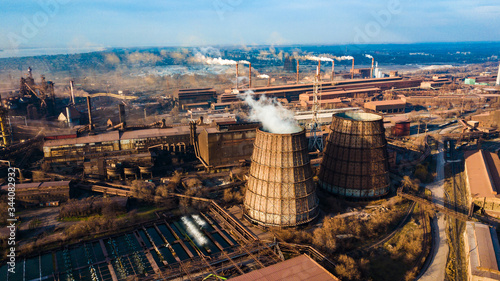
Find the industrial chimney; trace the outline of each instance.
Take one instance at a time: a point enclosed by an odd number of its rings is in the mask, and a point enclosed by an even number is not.
[[[90,96],[87,96],[87,102],[88,112],[89,126],[89,130],[92,130],[93,129],[92,116],[92,111],[91,100]]]
[[[299,82],[299,61],[297,58],[297,62],[296,77],[296,84],[300,83]]]
[[[352,60],[352,64],[351,75],[351,79],[355,78],[354,77],[354,70],[355,62],[353,57]]]
[[[345,112],[334,114],[330,127],[331,131],[328,137],[319,173],[319,185],[328,192],[348,198],[367,199],[381,197],[389,192],[388,158],[387,145],[382,117],[376,114],[361,112]]]
[[[249,84],[248,88],[251,88],[252,86],[252,69],[251,62],[249,62]]]
[[[374,57],[372,57],[372,62],[371,67],[370,78],[373,78],[374,76],[373,77],[374,73]]]
[[[500,64],[499,62],[499,67],[497,76],[496,85],[499,86],[500,86]]]
[[[119,119],[122,129],[126,127],[126,120],[125,105],[121,103],[119,105]]]
[[[238,89],[238,85],[239,71],[238,63],[236,63],[236,89]]]
[[[72,126],[72,121],[71,110],[70,106],[67,106],[66,109],[66,115],[68,126],[69,127],[71,128]]]
[[[71,80],[70,82],[71,98],[71,104],[75,105],[73,104],[75,104],[74,89],[74,81]]]
[[[331,77],[331,81],[335,80],[334,79],[335,71],[335,62],[336,61],[332,60],[332,68]]]
[[[313,176],[308,153],[308,144],[306,139],[305,130],[297,133],[287,134],[277,134],[266,132],[262,128],[257,130],[247,186],[244,203],[244,213],[246,218],[252,222],[264,226],[291,227],[305,224],[316,218],[319,212],[318,201],[313,180]]]

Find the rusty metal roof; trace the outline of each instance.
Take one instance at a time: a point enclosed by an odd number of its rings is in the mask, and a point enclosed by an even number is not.
[[[392,100],[374,101],[365,103],[365,105],[374,105],[378,106],[383,105],[401,105],[406,104],[406,101],[398,99],[399,100]]]
[[[66,186],[68,186],[70,182],[71,181],[53,181],[49,182],[41,182],[23,183],[19,183],[15,185],[15,188],[19,190],[20,189],[34,188],[41,187],[39,188],[46,187]],[[3,190],[7,190],[8,189],[8,185],[4,185],[0,188]]]
[[[481,150],[474,151],[465,151],[465,164],[469,185],[470,183],[470,192],[472,197],[495,197],[500,187],[500,180],[497,179],[500,172],[500,161],[497,155]]]
[[[232,281],[246,281],[250,280],[255,281],[276,281],[280,280],[307,281],[313,280],[316,281],[340,280],[333,275],[305,254],[297,257],[281,262],[259,270],[253,271],[235,278],[231,278]]]

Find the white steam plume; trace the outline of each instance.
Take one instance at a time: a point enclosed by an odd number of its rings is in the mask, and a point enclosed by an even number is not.
[[[313,56],[307,55],[309,56],[305,56],[305,59],[309,60],[320,61],[328,61],[332,62],[334,60],[332,59],[327,57],[323,57]]]
[[[235,65],[237,62],[233,60],[223,59],[221,57],[215,58],[207,57],[204,55],[200,53],[196,53],[193,59],[194,62],[209,64],[212,65],[216,64],[217,65]]]
[[[245,64],[249,65],[247,64],[250,64],[250,62],[245,60],[240,60],[239,63]]]
[[[269,78],[269,76],[265,74],[261,74],[256,77],[260,78],[267,79]]]
[[[370,59],[374,59],[372,58],[374,57],[368,54],[365,54],[365,58],[366,57]]]
[[[339,57],[337,57],[335,58],[339,61],[346,60],[351,60],[355,59],[351,56],[343,56]]]
[[[276,134],[290,134],[300,132],[302,129],[297,123],[292,112],[286,109],[275,99],[270,99],[263,95],[262,95],[258,101],[253,98],[254,94],[252,91],[248,91],[243,94],[239,94],[239,98],[245,101],[245,103],[249,105],[251,109],[249,119],[252,121],[258,121],[262,123],[263,129],[265,131]]]

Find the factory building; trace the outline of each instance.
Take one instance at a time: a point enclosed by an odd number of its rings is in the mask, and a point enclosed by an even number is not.
[[[490,215],[500,217],[500,198],[498,198],[498,192],[500,189],[500,160],[497,154],[483,150],[478,150],[474,151],[465,151],[465,167],[466,183],[468,194],[468,199],[469,203],[473,203],[477,206],[481,208]]]
[[[383,101],[374,101],[365,103],[364,106],[367,109],[380,113],[404,113],[405,111],[406,105],[406,101],[402,100],[385,100]]]
[[[230,279],[233,281],[246,281],[250,280],[255,281],[279,281],[283,280],[306,281],[312,280],[321,281],[338,281],[340,280],[320,265],[310,257],[308,255],[302,254],[303,255],[257,270],[255,270],[240,276]]]
[[[392,78],[356,79],[327,82],[322,82],[320,86],[321,91],[350,90],[356,89],[379,88],[381,91],[393,89],[414,88],[418,88],[422,80],[420,79],[404,79],[400,77],[390,77]],[[285,98],[290,102],[295,101],[299,101],[300,94],[309,93],[313,92],[313,83],[304,84],[284,85],[267,87],[253,88],[248,89],[248,91],[252,91],[256,96],[265,95],[274,98]],[[228,102],[241,101],[237,93],[232,90],[226,90],[223,94],[219,95],[218,102]]]
[[[368,98],[373,96],[381,92],[380,88],[372,87],[370,88],[366,88],[346,90],[341,89],[329,91],[323,91],[318,94],[318,98],[319,102],[323,105],[330,105],[337,104],[346,98]],[[299,99],[301,106],[306,107],[312,107],[314,95],[311,91],[307,93],[299,95]]]
[[[474,121],[478,121],[481,127],[500,127],[500,110],[495,110],[497,111],[490,111],[480,114],[472,116],[471,119]]]
[[[53,182],[42,182],[24,183],[20,183],[15,185],[16,193],[16,202],[26,207],[29,206],[38,206],[42,205],[53,206],[59,205],[59,203],[67,201],[70,197],[70,181],[55,181]],[[2,191],[8,191],[8,185],[3,185],[1,188]]]
[[[352,69],[351,68],[350,73],[354,73],[354,77],[365,78],[371,78],[372,68],[355,68],[357,69]]]
[[[166,150],[176,152],[185,152],[189,141],[190,132],[188,126],[170,128],[158,128],[130,131],[112,131],[99,134],[72,138],[65,138],[46,140],[43,147],[45,161],[52,162],[82,161],[86,158],[90,158],[97,157],[104,154],[108,155],[119,154],[133,154],[143,152],[147,152],[149,147],[156,145],[164,145]]]
[[[286,134],[274,134],[258,129],[255,140],[249,177],[244,200],[244,213],[246,218],[252,222],[263,226],[292,227],[305,224],[315,219],[319,213],[318,201],[313,180],[313,173],[310,163],[308,151],[308,143],[306,138],[305,129],[298,133]]]
[[[227,166],[232,166],[236,163],[240,163],[250,159],[253,149],[253,145],[256,134],[256,129],[261,123],[247,123],[239,124],[233,121],[234,122],[224,122],[218,123],[216,128],[212,127],[202,128],[202,129],[198,136],[199,157],[201,158],[202,162],[208,169],[219,168]]]
[[[330,128],[331,132],[327,140],[323,159],[320,167],[319,178],[319,185],[324,189],[334,194],[349,198],[364,199],[376,198],[387,194],[389,190],[388,159],[387,145],[382,117],[376,114],[361,112],[347,112],[334,114]]]
[[[411,123],[409,119],[407,117],[403,116],[397,116],[389,118],[390,120],[389,124],[385,125],[386,130],[388,130],[390,134],[389,135],[393,137],[398,137],[409,136],[410,134],[410,127]]]
[[[178,98],[178,101],[181,106],[188,104],[205,103],[209,104],[216,101],[217,97],[215,89],[211,88],[192,88],[188,89],[178,89],[174,96]]]
[[[496,229],[485,224],[470,221],[466,223],[466,229],[464,233],[465,250],[468,269],[468,280],[473,281],[500,280],[500,273],[499,269],[500,257],[500,246],[497,235]]]

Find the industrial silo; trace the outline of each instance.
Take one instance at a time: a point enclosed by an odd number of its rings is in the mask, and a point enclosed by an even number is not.
[[[308,223],[317,217],[319,210],[311,166],[307,149],[308,145],[304,129],[297,133],[285,134],[275,134],[258,129],[255,140],[249,177],[244,202],[244,211],[246,218],[255,223],[266,226],[289,227]]]
[[[382,117],[376,114],[361,112],[345,112],[332,115],[333,119],[330,127],[331,131],[328,137],[320,169],[319,184],[322,188],[334,194],[350,198],[370,199],[382,196],[389,192],[388,160],[387,145]]]

